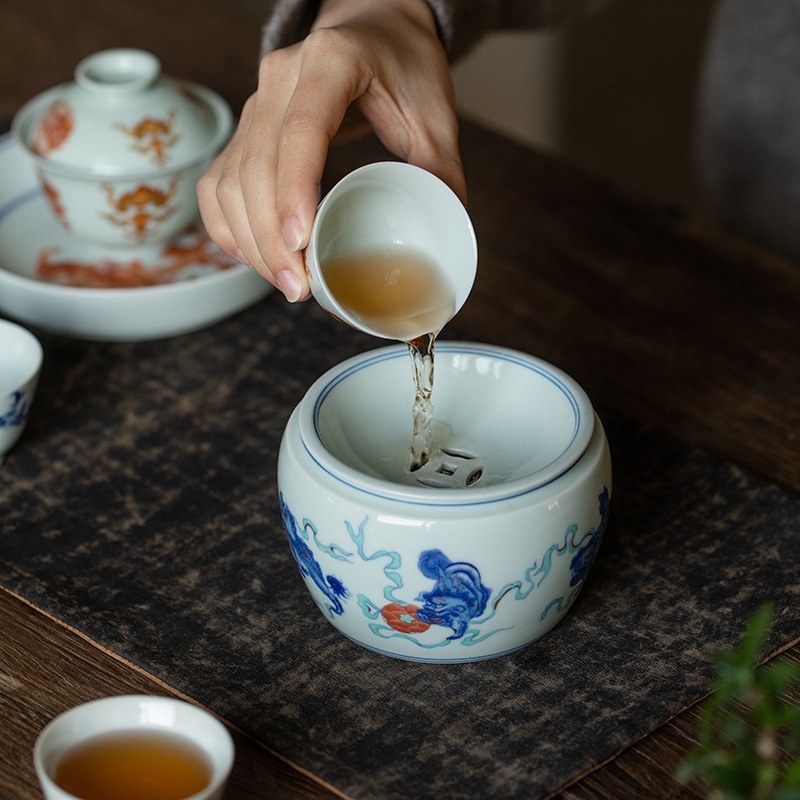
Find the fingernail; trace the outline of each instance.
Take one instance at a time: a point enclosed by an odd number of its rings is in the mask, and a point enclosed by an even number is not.
[[[292,252],[296,252],[302,248],[302,229],[299,221],[296,216],[291,216],[284,221],[282,225],[282,232],[288,250]]]
[[[297,276],[292,272],[288,270],[284,270],[277,274],[277,280],[281,290],[288,301],[293,303],[300,299],[301,293],[301,283]]]
[[[235,254],[235,258],[239,261],[252,269],[252,266],[244,254],[241,249],[237,249]]]

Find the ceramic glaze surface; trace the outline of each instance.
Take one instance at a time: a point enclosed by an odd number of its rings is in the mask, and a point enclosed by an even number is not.
[[[316,382],[290,418],[280,450],[278,476],[282,516],[292,550],[310,593],[328,621],[348,637],[373,650],[410,660],[452,662],[489,658],[519,649],[542,636],[564,617],[582,588],[603,538],[610,506],[611,462],[605,434],[581,388],[559,370],[527,355],[482,345],[443,342],[437,351],[436,378],[445,388],[434,387],[434,414],[460,443],[467,443],[485,463],[488,481],[459,489],[440,489],[399,480],[390,463],[408,451],[401,430],[411,422],[405,383],[410,379],[402,348],[386,348],[346,361]]]
[[[21,111],[17,125],[20,137],[33,154],[70,174],[88,176],[147,175],[203,155],[219,136],[220,112],[216,98],[206,90],[161,74],[159,59],[149,53],[132,49],[116,49],[95,53],[77,64],[74,82],[53,88],[34,99]]]
[[[10,135],[0,137],[0,311],[22,322],[62,335],[101,341],[139,341],[183,334],[208,326],[254,303],[272,290],[272,286],[252,270],[224,255],[199,227],[175,237],[167,244],[129,250],[97,244],[65,230],[48,209],[47,198],[24,151]]]
[[[353,327],[382,338],[408,338],[389,335],[369,325],[342,305],[326,283],[322,266],[326,260],[364,252],[390,253],[404,250],[421,256],[433,263],[442,273],[453,292],[452,317],[462,307],[474,283],[477,264],[477,244],[471,221],[462,203],[449,187],[431,173],[410,164],[398,162],[376,162],[355,170],[336,184],[319,205],[305,255],[310,287],[315,299],[330,313]]]
[[[43,353],[40,342],[29,332],[16,324],[0,319],[0,462],[4,455],[19,439],[23,432],[34,397],[43,358]]]
[[[12,131],[33,163],[54,217],[68,230],[104,244],[131,247],[167,240],[197,218],[195,183],[230,136],[233,119],[228,105],[210,89],[162,75],[157,58],[141,50],[116,49],[93,54],[76,66],[75,82],[52,88],[26,103],[13,120]]]
[[[211,766],[211,776],[206,788],[192,796],[192,800],[221,800],[234,759],[234,746],[231,736],[223,724],[209,713],[189,703],[171,698],[145,695],[123,695],[95,700],[70,709],[54,719],[41,732],[34,746],[34,765],[46,800],[74,800],[74,796],[61,789],[53,779],[58,762],[69,749],[96,737],[122,732],[145,732],[171,733],[188,739],[203,751]]]
[[[438,444],[451,452],[479,455],[486,474],[469,491],[477,498],[491,492],[493,497],[509,493],[520,480],[519,491],[526,491],[559,475],[582,454],[590,440],[595,420],[590,402],[581,388],[561,371],[512,352],[441,342],[436,348],[434,397]],[[361,486],[367,477],[390,482],[373,488],[375,492],[394,494],[407,480],[410,410],[414,395],[407,347],[384,348],[352,362],[330,381],[316,384],[319,394],[313,410],[301,417],[301,436],[314,457],[321,461],[328,452],[340,462],[337,475]]]

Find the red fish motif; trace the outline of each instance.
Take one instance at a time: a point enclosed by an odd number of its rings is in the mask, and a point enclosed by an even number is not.
[[[34,131],[31,144],[33,152],[38,155],[45,156],[62,146],[69,137],[74,128],[74,115],[70,106],[62,100],[58,100],[49,107],[40,120]]]
[[[58,248],[48,248],[39,253],[36,272],[38,279],[48,282],[83,288],[130,288],[168,284],[180,279],[183,269],[200,265],[223,272],[238,263],[218,250],[211,242],[204,230],[194,227],[177,243],[166,246],[155,264],[146,264],[140,259],[134,258],[126,262],[108,259],[97,262],[85,262],[69,259],[57,260]]]

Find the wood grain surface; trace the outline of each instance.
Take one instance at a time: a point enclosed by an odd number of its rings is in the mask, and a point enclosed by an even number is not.
[[[560,366],[580,382],[598,407],[616,408],[758,474],[798,495],[800,488],[800,266],[762,250],[689,211],[657,208],[624,195],[563,162],[498,136],[479,126],[462,120],[460,140],[470,196],[468,201],[479,244],[478,276],[468,302],[444,330],[469,339],[521,348]],[[332,149],[329,161],[329,183],[363,162],[387,156],[378,143],[370,139]]]
[[[0,797],[22,800],[40,800],[41,796],[32,761],[32,749],[38,733],[51,718],[77,704],[110,695],[137,693],[176,696],[169,688],[60,625],[6,591],[0,590],[0,617],[3,621],[3,635],[0,640],[0,728],[7,746],[0,748]],[[608,800],[612,798],[631,800],[698,800],[704,796],[696,787],[680,787],[673,776],[688,750],[696,743],[697,719],[702,703],[683,712],[650,736],[631,745],[615,759],[552,797],[558,800]],[[236,759],[225,800],[254,800],[268,797],[274,800],[333,800],[344,796],[299,771],[252,740],[232,728],[236,749]],[[790,650],[778,656],[778,660],[800,665],[798,652]],[[800,695],[795,691],[794,702],[800,702]]]
[[[0,590],[0,618],[3,624],[0,639],[0,733],[8,746],[0,746],[0,797],[18,800],[42,798],[33,765],[32,752],[37,735],[50,719],[77,704],[112,695],[139,694],[178,696],[166,686],[96,646],[4,590]],[[277,800],[330,800],[341,796],[293,767],[235,729],[231,729],[236,749],[236,759],[226,795],[229,800],[245,800],[268,797]]]

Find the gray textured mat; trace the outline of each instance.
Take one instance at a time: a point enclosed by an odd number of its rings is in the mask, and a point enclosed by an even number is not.
[[[570,613],[546,638],[518,653],[491,661],[445,666],[396,661],[361,649],[330,628],[304,589],[283,531],[275,485],[276,456],[283,425],[307,386],[330,365],[381,342],[351,332],[309,303],[293,307],[273,298],[209,330],[168,341],[138,344],[91,344],[44,336],[46,364],[28,431],[0,471],[0,582],[44,610],[199,701],[355,799],[542,797],[603,761],[705,693],[710,675],[708,649],[734,644],[748,616],[763,600],[772,599],[780,610],[770,647],[798,638],[800,500],[672,439],[599,407],[613,450],[615,481],[611,521],[593,573]]]

